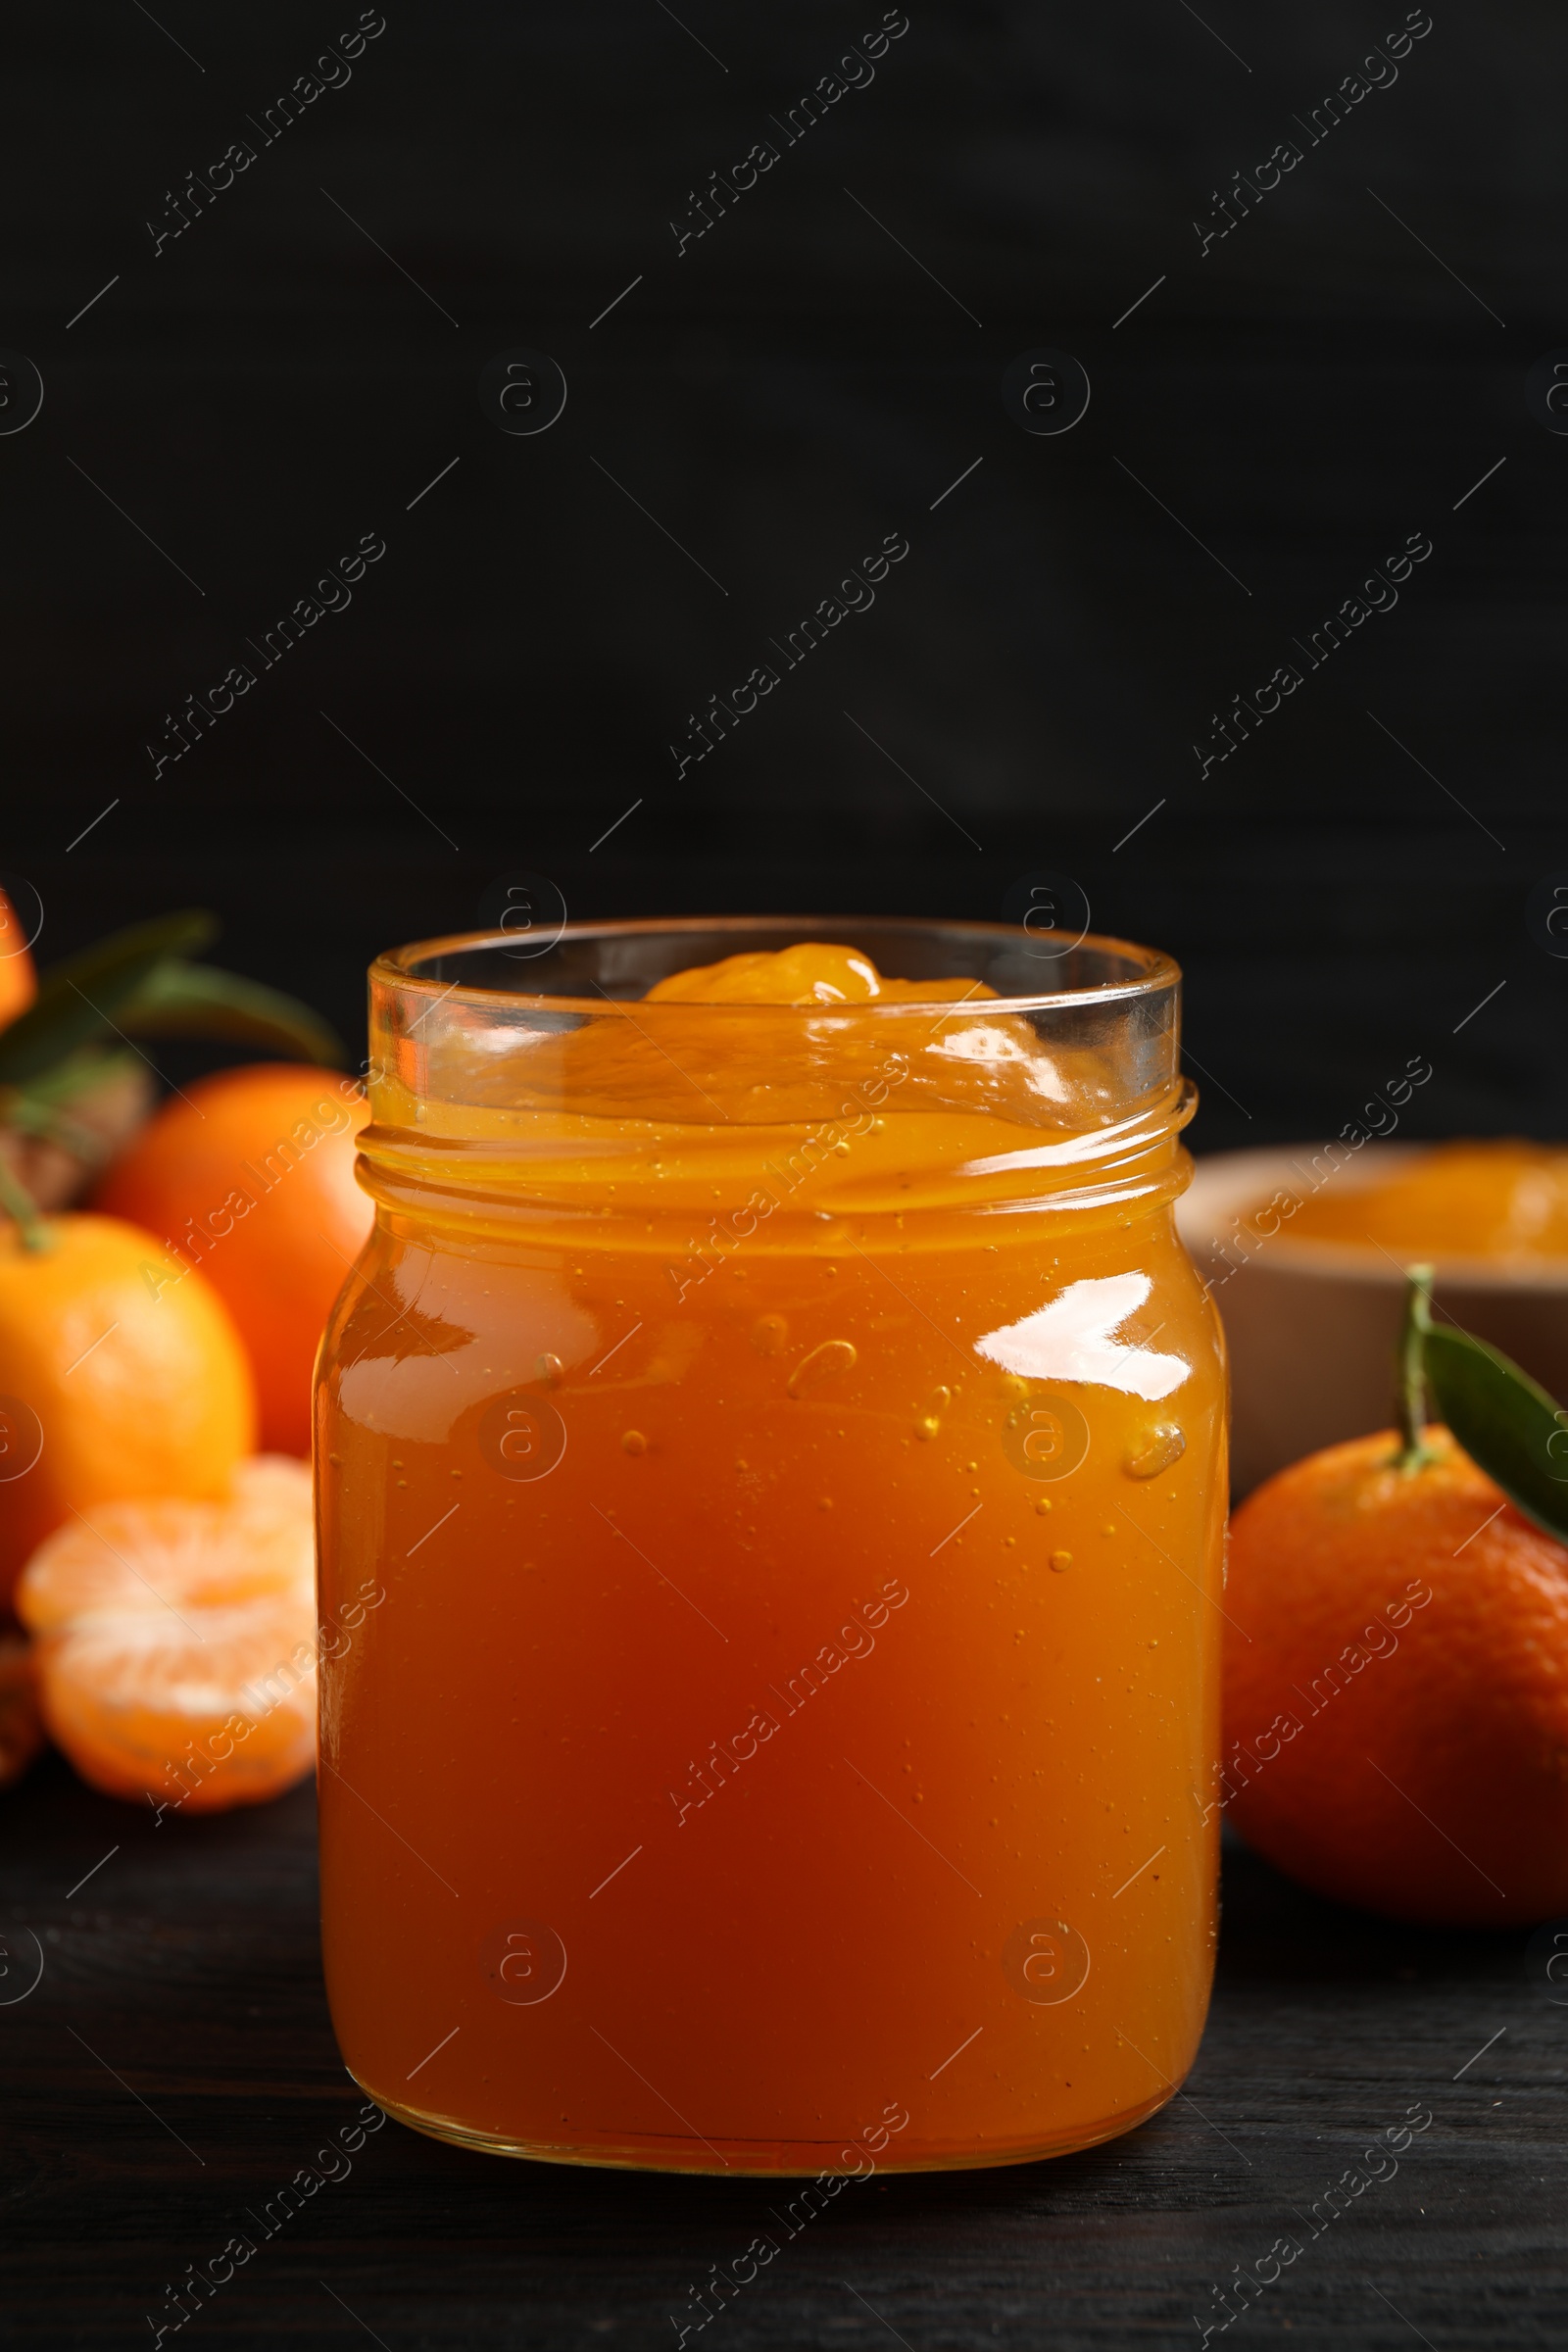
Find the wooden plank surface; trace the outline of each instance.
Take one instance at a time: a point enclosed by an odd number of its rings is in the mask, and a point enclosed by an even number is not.
[[[257,2250],[170,2341],[335,2349],[376,2338],[392,2352],[677,2344],[749,2352],[794,2347],[1088,2351],[1229,2340],[1377,2352],[1559,2348],[1568,2338],[1568,2005],[1557,2006],[1526,1937],[1414,1932],[1317,1903],[1237,1846],[1228,1849],[1220,1977],[1203,2051],[1185,2095],[1127,2138],[1050,2165],[854,2183],[702,2328],[690,2291],[768,2230],[769,2186],[507,2163],[449,2148],[388,2123],[340,2164],[316,2157],[364,2105],[333,2046],[318,1968],[313,1791],[307,1787],[270,1808],[166,1826],[88,1792],[50,1758],[1,1803],[4,2302],[8,2339],[25,2347],[145,2345],[174,2314],[165,2292],[244,2231]],[[1415,2110],[1433,2120],[1332,2222],[1311,2211],[1373,2141]],[[340,2173],[268,2238],[253,2222],[301,2168]],[[1268,2275],[1280,2239],[1300,2248],[1227,2328],[1215,2291],[1242,2267]]]

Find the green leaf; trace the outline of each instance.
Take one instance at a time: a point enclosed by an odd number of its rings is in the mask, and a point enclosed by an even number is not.
[[[36,1000],[29,1009],[0,1034],[0,1086],[19,1086],[42,1075],[81,1047],[113,1036],[121,1009],[164,960],[199,951],[217,934],[218,922],[211,914],[191,909],[123,930],[50,970],[41,980]]]
[[[136,1054],[122,1046],[93,1044],[78,1050],[23,1086],[7,1090],[7,1101],[0,1108],[0,1116],[6,1123],[26,1128],[33,1108],[47,1112],[70,1105],[77,1097],[91,1093],[123,1074],[127,1068],[146,1067]]]
[[[1557,1540],[1568,1543],[1568,1416],[1532,1378],[1500,1351],[1452,1326],[1434,1325],[1425,1335],[1424,1363],[1441,1418],[1469,1456],[1529,1518]]]
[[[272,1050],[288,1056],[324,1065],[341,1065],[346,1050],[335,1032],[308,1006],[288,995],[218,968],[170,957],[155,967],[118,1013],[121,1026],[131,1036],[199,1036]]]

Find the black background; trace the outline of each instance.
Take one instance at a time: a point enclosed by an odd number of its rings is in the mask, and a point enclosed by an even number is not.
[[[1565,973],[1526,933],[1529,888],[1568,860],[1555,724],[1567,446],[1526,409],[1530,364],[1568,339],[1561,293],[1563,17],[1543,4],[1439,14],[1397,72],[1315,146],[1298,124],[1407,13],[1393,1],[1292,12],[1132,0],[1102,10],[918,3],[874,74],[789,147],[771,123],[821,78],[879,8],[465,7],[397,0],[342,85],[264,146],[257,121],[359,12],[294,5],[219,12],[117,3],[13,17],[3,107],[10,262],[0,339],[42,370],[43,412],[0,447],[6,575],[6,859],[44,893],[44,959],[119,922],[194,901],[223,915],[227,960],[313,997],[360,1050],[363,966],[378,947],[474,922],[488,883],[516,867],[553,879],[574,915],[811,907],[998,916],[1016,877],[1045,867],[1083,886],[1097,926],[1159,943],[1185,962],[1203,1148],[1334,1131],[1414,1053],[1437,1065],[1414,1112],[1424,1133],[1564,1130],[1557,1024]],[[892,530],[911,554],[713,756],[678,779],[668,746]],[[1193,745],[1414,531],[1435,553],[1251,740],[1200,781]],[[165,714],[205,691],[368,530],[388,554],[181,761],[152,773]],[[1088,415],[1060,438],[1024,434],[1001,405],[1006,363],[1042,345],[1077,355],[1094,386]],[[562,419],[538,437],[508,437],[479,409],[481,368],[519,345],[552,354],[570,387]],[[1287,137],[1304,160],[1204,257],[1193,222]],[[678,255],[692,194],[769,137],[779,163]],[[170,195],[243,137],[257,161],[155,254]]]

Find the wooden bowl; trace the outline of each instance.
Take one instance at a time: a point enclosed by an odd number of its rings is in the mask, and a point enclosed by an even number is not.
[[[1322,1147],[1306,1146],[1217,1154],[1197,1160],[1195,1180],[1177,1206],[1178,1229],[1220,1311],[1229,1347],[1232,1383],[1232,1485],[1236,1497],[1310,1450],[1394,1424],[1395,1353],[1404,1296],[1404,1264],[1370,1241],[1364,1246],[1292,1240],[1287,1215],[1255,1212],[1281,1193],[1301,1198],[1326,1179],[1341,1193],[1376,1180],[1431,1146],[1369,1143],[1328,1180],[1320,1174]],[[1523,1268],[1450,1256],[1437,1261],[1437,1312],[1507,1352],[1559,1399],[1568,1397],[1568,1263]]]

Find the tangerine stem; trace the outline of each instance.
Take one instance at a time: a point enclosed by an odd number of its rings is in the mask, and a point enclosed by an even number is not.
[[[1401,1446],[1395,1464],[1405,1475],[1413,1474],[1433,1458],[1423,1440],[1426,1412],[1425,1340],[1431,1328],[1433,1267],[1428,1263],[1406,1268],[1407,1288],[1397,1360],[1397,1414]]]
[[[24,1249],[38,1252],[52,1247],[53,1237],[33,1199],[11,1169],[4,1153],[0,1150],[0,1209],[18,1224]]]

